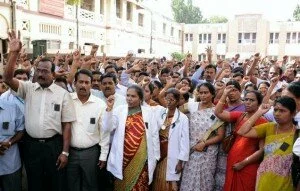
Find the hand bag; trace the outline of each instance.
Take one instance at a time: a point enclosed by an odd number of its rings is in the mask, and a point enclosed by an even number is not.
[[[229,135],[223,139],[222,144],[222,148],[225,153],[228,153],[230,150],[235,141],[236,136],[235,135],[235,129],[233,128]],[[235,124],[235,126],[239,124],[242,120],[245,117],[246,113],[243,113],[238,119]]]

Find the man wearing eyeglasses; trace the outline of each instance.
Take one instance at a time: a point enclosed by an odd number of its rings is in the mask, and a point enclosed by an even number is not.
[[[49,59],[45,58],[40,60],[38,64],[35,72],[37,76],[37,83],[19,81],[19,80],[13,77],[15,67],[22,45],[20,38],[20,32],[17,34],[13,31],[8,33],[9,39],[9,46],[10,54],[7,66],[4,75],[4,82],[10,87],[14,94],[25,100],[25,125],[26,133],[24,137],[24,160],[28,181],[28,189],[32,191],[49,190],[57,191],[64,190],[65,167],[68,163],[69,147],[71,136],[71,122],[76,121],[75,109],[70,94],[64,89],[53,83],[55,68],[55,64]]]

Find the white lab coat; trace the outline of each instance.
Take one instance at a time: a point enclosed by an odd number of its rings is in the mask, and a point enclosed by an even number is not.
[[[112,132],[110,131],[115,130],[114,136],[109,155],[107,165],[107,170],[111,172],[115,177],[121,180],[123,179],[123,157],[124,147],[125,129],[126,121],[128,113],[128,105],[122,105],[115,108],[110,112],[104,112],[102,124],[102,131],[105,133]],[[149,106],[141,106],[143,118],[145,125],[147,146],[148,162],[149,184],[153,181],[153,174],[158,160],[159,160],[160,156],[159,133],[157,123],[153,120],[154,116],[152,110]]]
[[[189,157],[190,144],[189,143],[189,122],[187,116],[181,112],[177,109],[176,109],[173,117],[171,126],[169,131],[168,146],[167,164],[166,175],[166,180],[169,181],[179,181],[180,177],[181,177],[181,173],[177,174],[175,173],[176,166],[179,160],[186,161],[188,161]],[[152,108],[155,112],[157,121],[158,121],[158,125],[161,129],[165,120],[166,119],[168,110],[165,108],[160,106],[156,106]]]

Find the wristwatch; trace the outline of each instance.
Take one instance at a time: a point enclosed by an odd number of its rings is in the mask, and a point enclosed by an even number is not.
[[[69,155],[69,153],[64,151],[63,150],[61,154],[66,156],[67,158]]]

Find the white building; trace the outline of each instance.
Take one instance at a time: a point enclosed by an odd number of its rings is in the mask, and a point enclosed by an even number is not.
[[[182,45],[183,25],[175,22],[150,10],[139,2],[135,0],[83,0],[82,6],[69,5],[63,0],[45,0],[41,1],[35,0],[16,0],[15,6],[11,6],[11,0],[0,0],[0,40],[7,39],[7,30],[14,28],[21,31],[23,41],[27,52],[32,52],[33,47],[32,42],[36,40],[47,40],[47,53],[54,54],[59,48],[61,53],[67,53],[76,48],[77,44],[82,47],[82,51],[89,52],[92,44],[100,44],[99,53],[104,52],[109,56],[125,56],[129,50],[133,51],[137,56],[155,57],[166,56],[175,51],[182,52]],[[5,49],[0,42],[0,53]]]
[[[205,59],[205,48],[211,46],[213,50],[213,60],[220,58],[226,58],[230,59],[237,53],[241,54],[241,58],[248,58],[258,52],[262,54],[262,56],[267,56],[273,59],[281,59],[285,55],[289,56],[289,59],[300,58],[300,22],[270,22],[262,18],[262,15],[256,14],[235,15],[235,18],[227,23],[215,24],[188,24],[184,26],[184,52],[191,52],[194,59],[202,60]]]

